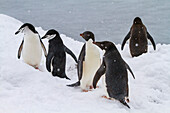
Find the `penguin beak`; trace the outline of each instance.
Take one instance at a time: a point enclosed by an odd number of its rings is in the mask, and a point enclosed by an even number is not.
[[[56,37],[56,34],[48,35],[48,34],[44,36],[40,39],[45,39],[46,38],[50,40]]]
[[[83,37],[83,34],[81,34],[79,35]]]
[[[81,33],[80,36],[87,41],[83,36],[83,33]]]
[[[15,35],[17,35],[20,31],[19,29],[16,33],[15,31]]]
[[[16,33],[15,31],[15,35],[17,35],[19,33],[24,31],[24,28],[20,28]]]
[[[41,39],[45,39],[46,37],[46,35],[41,38]]]

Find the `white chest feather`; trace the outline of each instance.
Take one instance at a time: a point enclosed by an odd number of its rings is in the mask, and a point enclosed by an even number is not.
[[[39,66],[40,62],[41,62],[42,50],[41,44],[40,41],[38,34],[35,34],[30,31],[31,32],[27,32],[24,36],[24,42],[23,46],[22,55],[24,62],[25,62],[33,66]]]
[[[106,77],[104,73],[102,80],[104,81],[102,81],[103,83],[103,87],[102,85],[104,94],[108,99],[109,97],[108,92],[107,89],[106,85],[107,87],[106,82]]]
[[[100,64],[100,54],[99,50],[96,45],[93,44],[91,38],[90,40],[86,42],[86,50],[85,61],[83,63],[83,69],[82,78],[80,82],[81,82],[80,88],[81,87],[82,89],[86,89],[86,87],[91,86],[92,86],[93,79],[96,72],[100,66],[101,62]]]

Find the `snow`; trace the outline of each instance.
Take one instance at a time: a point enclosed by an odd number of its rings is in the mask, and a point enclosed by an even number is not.
[[[138,47],[138,43],[136,43],[135,46]]]
[[[22,40],[23,34],[15,35],[14,34],[23,23],[13,18],[3,14],[0,14],[0,71],[0,113],[81,113],[114,113],[129,113],[127,112],[134,113],[170,113],[170,97],[169,99],[170,93],[170,44],[165,45],[157,44],[157,49],[158,50],[154,51],[152,45],[149,45],[149,52],[138,57],[132,58],[129,51],[129,47],[126,43],[124,51],[120,51],[121,44],[116,45],[125,61],[129,64],[135,75],[136,79],[133,79],[130,73],[129,74],[130,105],[131,109],[129,109],[124,106],[117,101],[113,100],[108,100],[101,97],[104,93],[101,87],[101,79],[99,83],[99,88],[88,92],[82,92],[80,88],[81,87],[73,88],[68,87],[65,85],[73,83],[77,81],[77,76],[76,65],[73,59],[68,55],[67,56],[66,73],[69,78],[71,78],[71,81],[64,79],[57,78],[52,76],[51,73],[47,72],[44,64],[45,62],[45,57],[43,56],[41,67],[41,71],[36,70],[30,66],[24,63],[22,59],[17,59],[17,52]],[[72,39],[63,34],[60,34],[63,40],[65,45],[69,48],[78,56],[83,43]],[[40,27],[35,27],[42,37],[46,32]],[[48,40],[43,40],[46,47],[48,49]]]

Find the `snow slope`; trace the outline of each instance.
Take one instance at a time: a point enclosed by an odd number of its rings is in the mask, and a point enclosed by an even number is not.
[[[67,66],[66,72],[71,81],[65,79],[55,78],[50,73],[46,71],[44,64],[46,59],[43,56],[41,68],[42,68],[43,72],[36,70],[22,61],[17,59],[17,52],[23,36],[22,34],[15,36],[14,34],[23,23],[11,17],[1,14],[0,15],[0,81],[0,113],[81,113],[121,113],[162,113],[170,113],[170,97],[169,99],[170,93],[170,45],[165,45],[157,44],[157,49],[155,52],[150,44],[149,47],[149,52],[140,56],[136,58],[131,58],[128,47],[126,44],[124,51],[120,51],[125,60],[130,66],[136,77],[135,81],[129,73],[130,101],[129,106],[130,104],[131,109],[127,108],[118,102],[113,100],[109,100],[101,98],[103,91],[101,87],[95,90],[86,93],[81,91],[79,87],[77,88],[71,88],[66,86],[66,85],[77,81],[77,75],[75,63],[73,59],[67,54]],[[83,43],[74,40],[62,34],[61,34],[64,44],[68,47],[78,56]],[[39,27],[35,27],[42,37],[46,32]],[[47,40],[43,40],[43,41],[47,49],[48,45]],[[120,50],[120,43],[117,46],[119,50]],[[99,86],[101,86],[101,82],[99,82]]]

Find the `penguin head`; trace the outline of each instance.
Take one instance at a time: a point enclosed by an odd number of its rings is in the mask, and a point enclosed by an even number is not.
[[[142,20],[138,17],[136,17],[133,22],[133,24],[142,24]]]
[[[60,37],[59,33],[55,30],[53,29],[49,30],[41,39],[45,39],[46,38],[50,40],[54,39],[56,37]]]
[[[85,31],[85,32],[80,34],[80,36],[81,36],[87,41],[90,39],[92,39],[94,42],[95,40],[94,34],[90,31]]]
[[[24,23],[26,24],[23,24],[15,34],[16,35],[21,32],[22,33],[27,33],[28,31],[32,31],[34,33],[38,33],[35,29],[35,28],[32,24],[28,23]]]
[[[92,42],[103,50],[107,51],[112,49],[117,50],[116,46],[111,42],[107,41],[102,41],[104,42]]]

